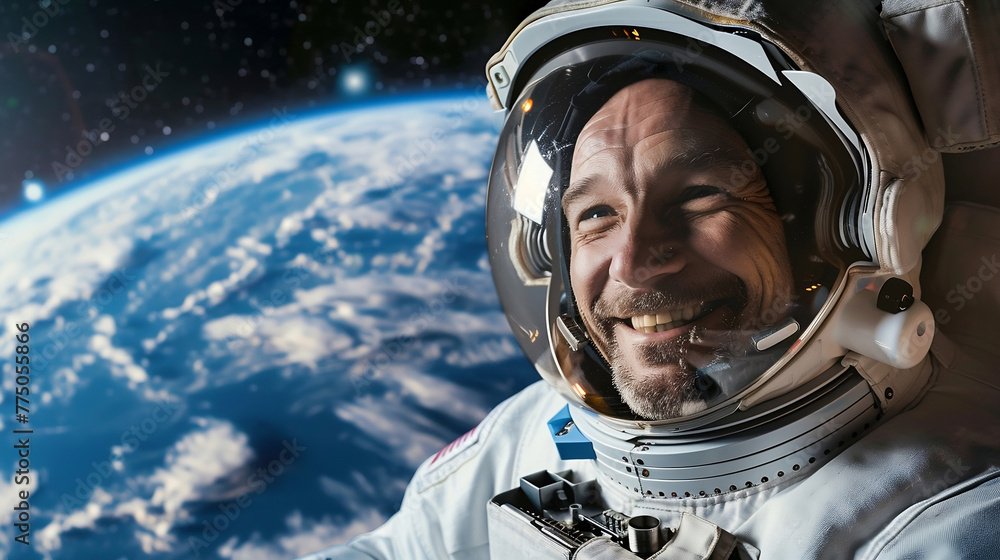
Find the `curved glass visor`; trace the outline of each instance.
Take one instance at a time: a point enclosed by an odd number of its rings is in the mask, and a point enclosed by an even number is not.
[[[570,52],[541,70],[544,75],[525,88],[504,125],[491,179],[487,219],[494,272],[503,305],[525,351],[543,376],[567,397],[592,410],[620,419],[671,420],[689,418],[733,399],[787,355],[819,315],[842,269],[865,256],[851,244],[844,218],[857,203],[858,161],[826,120],[795,88],[770,82],[732,56],[703,47],[704,64],[676,65],[676,45],[646,41],[644,47],[596,42]],[[525,325],[540,325],[533,337]]]

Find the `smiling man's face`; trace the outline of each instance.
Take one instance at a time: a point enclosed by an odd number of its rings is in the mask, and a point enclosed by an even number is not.
[[[695,370],[754,351],[748,337],[768,326],[760,317],[782,315],[792,284],[782,226],[763,177],[750,158],[745,140],[719,116],[696,103],[692,89],[668,80],[645,80],[622,89],[590,119],[578,137],[572,163],[570,183],[561,200],[571,235],[570,279],[580,314],[597,347],[612,366],[615,385],[634,412],[649,419],[665,419],[690,414],[706,406],[695,384]],[[754,171],[747,176],[748,160]]]

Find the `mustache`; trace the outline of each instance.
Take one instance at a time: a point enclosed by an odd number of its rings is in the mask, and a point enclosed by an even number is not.
[[[708,287],[704,286],[653,290],[638,292],[630,290],[612,295],[603,292],[591,308],[596,320],[625,318],[651,314],[665,308],[680,308],[723,299],[736,299],[742,306],[747,300],[747,290],[744,283],[734,275],[726,275],[710,282]]]

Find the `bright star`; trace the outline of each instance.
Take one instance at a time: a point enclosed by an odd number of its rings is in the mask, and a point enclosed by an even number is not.
[[[36,202],[42,199],[45,193],[43,185],[39,181],[26,180],[22,183],[23,187],[23,194],[25,199],[30,202]]]
[[[364,70],[354,68],[343,71],[341,79],[341,85],[347,93],[354,94],[359,94],[366,90],[368,86],[368,75]]]

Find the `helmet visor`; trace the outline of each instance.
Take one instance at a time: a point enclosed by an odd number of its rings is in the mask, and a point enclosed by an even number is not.
[[[775,83],[727,53],[672,36],[644,31],[642,43],[594,40],[549,61],[523,91],[505,123],[491,179],[489,208],[490,242],[507,241],[508,247],[491,251],[500,295],[516,332],[538,314],[510,301],[526,288],[545,285],[543,329],[550,355],[540,354],[533,340],[525,349],[545,378],[570,398],[595,411],[618,418],[672,421],[700,415],[735,398],[788,355],[819,314],[845,265],[865,258],[853,239],[848,216],[857,204],[858,160],[828,122],[794,87]],[[690,58],[692,43],[700,49],[698,57]]]

